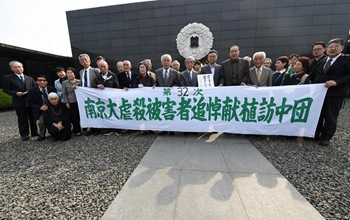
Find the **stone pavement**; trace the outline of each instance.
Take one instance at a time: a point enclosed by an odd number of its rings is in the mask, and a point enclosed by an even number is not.
[[[306,200],[243,135],[225,134],[191,134],[175,133],[175,136],[159,136],[153,144],[106,212],[102,218],[104,220],[132,220],[137,219],[148,220],[179,220],[236,219],[241,220],[248,219],[252,220],[257,219],[303,219],[307,220],[324,219]]]

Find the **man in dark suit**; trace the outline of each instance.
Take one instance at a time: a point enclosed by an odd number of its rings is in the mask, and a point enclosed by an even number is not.
[[[15,110],[17,115],[18,121],[19,132],[23,141],[29,140],[29,125],[30,123],[31,136],[38,136],[37,127],[35,121],[33,117],[32,111],[28,104],[27,99],[27,93],[29,89],[35,88],[35,82],[33,78],[23,74],[24,70],[22,63],[15,61],[11,61],[9,64],[11,70],[12,70],[13,74],[6,75],[3,79],[3,88],[4,92],[12,96],[12,104]]]
[[[336,38],[329,41],[327,45],[326,50],[327,55],[324,59],[320,61],[320,65],[318,65],[313,83],[324,83],[328,90],[325,97],[318,124],[316,129],[315,138],[321,138],[320,145],[324,146],[328,146],[330,143],[330,141],[335,133],[337,125],[337,119],[341,108],[347,95],[348,91],[348,85],[350,82],[350,56],[345,56],[341,53],[344,48],[344,42],[341,38]]]
[[[161,60],[162,68],[160,68],[155,71],[156,75],[156,86],[159,87],[172,87],[178,85],[178,72],[170,67],[172,61],[172,57],[168,54],[164,54],[163,56],[162,54]]]
[[[83,68],[79,73],[80,74],[81,84],[82,87],[88,87],[92,88],[93,82],[94,82],[96,77],[99,73],[100,72],[99,69],[91,67],[91,60],[88,54],[81,54],[78,56],[79,62]],[[83,128],[84,134],[88,136],[96,132],[95,131],[92,127],[91,129],[87,130],[89,128]],[[98,134],[98,132],[95,133]]]
[[[248,81],[247,81],[249,86],[250,85],[257,87],[272,86],[272,77],[273,71],[269,68],[264,67],[264,62],[266,57],[266,53],[264,52],[257,52],[253,54],[253,59],[254,67],[250,68],[249,71]]]
[[[323,58],[327,56],[325,54],[326,48],[326,44],[322,41],[318,41],[320,42],[315,42],[312,47],[312,52],[314,57],[311,61],[311,65],[309,67],[307,72],[306,73],[310,75],[310,80],[312,81],[314,80],[317,68]]]
[[[155,83],[157,87],[172,87],[178,85],[178,72],[170,67],[170,66],[172,62],[172,58],[170,54],[163,54],[161,57],[161,62],[162,68],[158,68],[156,71],[155,69],[156,79]],[[167,132],[164,131],[160,133],[162,134],[166,134]],[[174,135],[174,132],[169,132],[170,135]]]
[[[178,75],[179,83],[180,86],[187,87],[198,87],[198,82],[197,78],[198,72],[193,69],[193,67],[195,63],[195,58],[191,56],[190,56],[186,58],[185,61],[186,70],[182,72]]]
[[[48,102],[48,94],[52,92],[57,92],[56,88],[52,86],[47,86],[48,83],[45,75],[38,75],[36,81],[37,86],[33,88],[28,91],[28,103],[31,108],[33,112],[34,117],[37,122],[39,129],[39,136],[37,140],[41,141],[45,139],[46,129],[43,117],[43,113],[48,109],[49,100]]]
[[[209,63],[202,68],[200,74],[213,74],[214,84],[216,86],[218,86],[220,83],[220,75],[221,65],[219,65],[216,63],[218,58],[218,54],[216,50],[210,50],[208,54],[208,58],[207,58]]]
[[[130,61],[128,60],[124,60],[123,63],[124,68],[124,72],[120,73],[117,75],[119,83],[120,88],[123,89],[134,88],[138,88],[139,77],[138,73],[134,72],[131,71],[132,66]]]
[[[239,50],[239,46],[237,45],[232,45],[229,51],[229,55],[230,59],[225,60],[221,65],[220,76],[220,82],[219,86],[228,86],[241,85],[245,85],[247,81],[247,79],[249,72],[249,65],[248,61],[244,59],[239,57],[240,52]]]

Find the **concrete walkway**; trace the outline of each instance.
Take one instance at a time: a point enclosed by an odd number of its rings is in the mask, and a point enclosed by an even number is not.
[[[201,136],[192,134],[175,133],[175,136],[159,136],[149,150],[101,219],[106,220],[131,220],[138,219],[147,220],[181,220],[185,219],[192,220],[205,220],[210,219],[217,220],[236,219],[240,220],[249,219],[284,219],[303,219],[307,220],[324,219],[306,200],[260,153],[244,136],[229,134],[205,134]]]

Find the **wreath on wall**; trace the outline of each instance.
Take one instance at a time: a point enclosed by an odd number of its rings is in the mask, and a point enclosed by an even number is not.
[[[194,22],[187,25],[183,28],[181,30],[177,36],[176,40],[179,53],[182,57],[187,58],[188,56],[192,56],[196,59],[199,60],[206,56],[212,47],[213,45],[213,36],[209,28],[202,24],[203,23],[198,23]]]

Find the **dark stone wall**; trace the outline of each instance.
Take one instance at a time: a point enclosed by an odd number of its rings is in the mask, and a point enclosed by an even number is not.
[[[219,51],[219,63],[228,58],[228,49],[233,43],[240,46],[241,57],[246,55],[251,56],[257,51],[265,51],[269,57],[274,60],[281,55],[288,55],[294,53],[311,56],[311,45],[317,41],[327,41],[338,36],[346,40],[349,30],[350,12],[350,1],[346,0],[243,0],[161,0],[157,1],[112,6],[66,12],[67,17],[71,43],[75,60],[77,58],[75,50],[81,50],[93,54],[105,56],[108,60],[112,60],[111,69],[115,71],[115,65],[117,61],[129,59],[135,68],[138,62],[146,58],[152,58],[154,69],[160,67],[160,56],[165,53],[170,53],[174,59],[184,60],[178,52],[176,45],[176,38],[181,29],[192,22],[202,23],[210,29],[214,38],[213,48]],[[79,65],[76,69],[82,69]],[[183,68],[184,63],[180,62]]]

